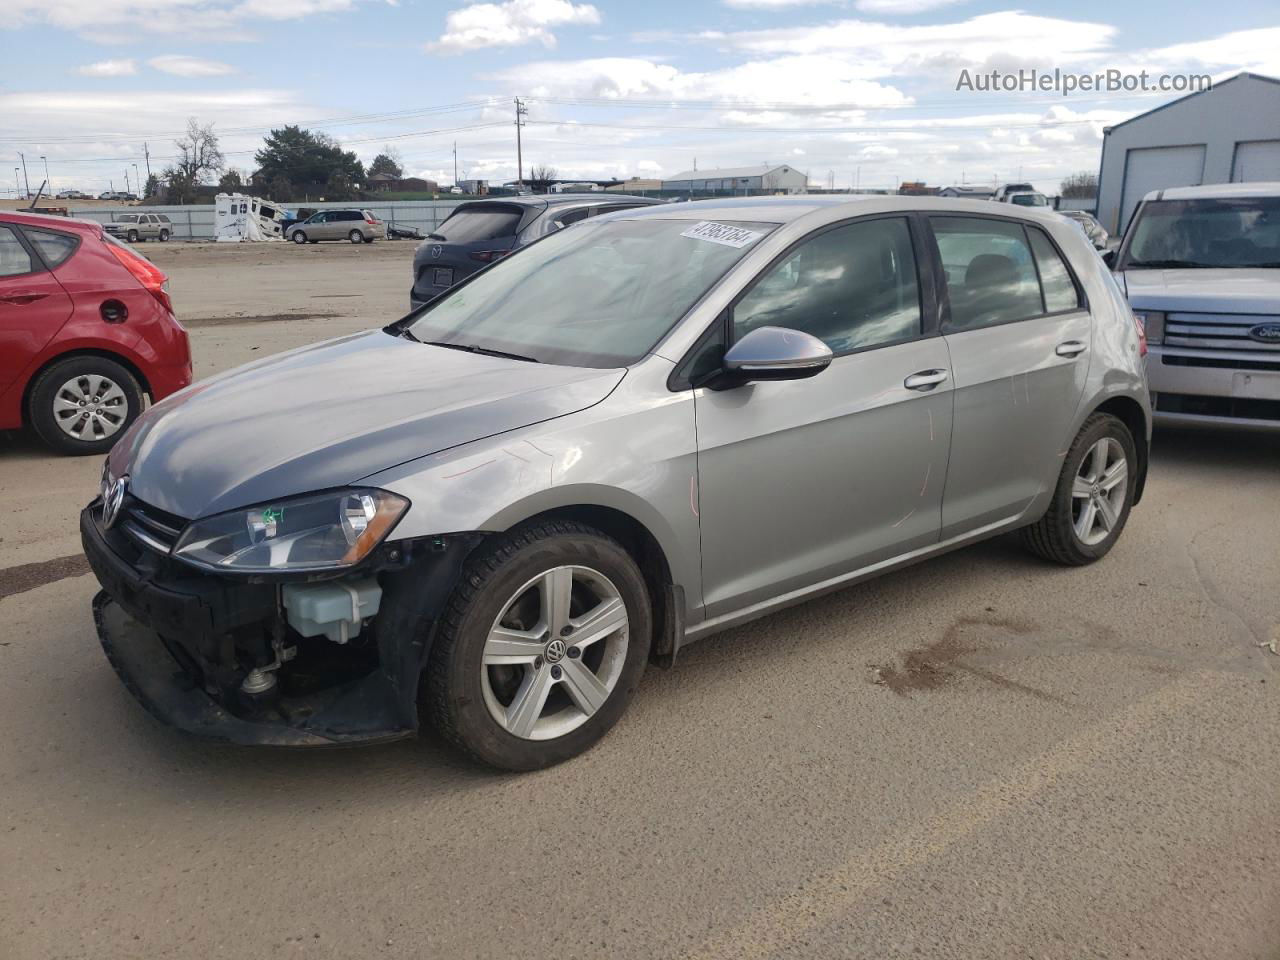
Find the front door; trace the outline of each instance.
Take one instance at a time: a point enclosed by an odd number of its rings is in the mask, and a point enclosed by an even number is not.
[[[955,395],[954,427],[944,501],[942,537],[947,538],[1020,516],[1039,493],[1056,480],[1086,383],[1093,324],[1078,284],[1059,251],[1041,229],[1013,220],[948,215],[929,218],[946,277],[948,315],[943,328],[950,354]]]
[[[697,506],[700,518],[706,612],[710,618],[805,587],[937,541],[951,427],[951,391],[945,342],[931,330],[932,298],[919,281],[915,252],[923,238],[904,216],[851,221],[813,233],[767,269],[730,310],[726,325],[730,342],[763,325],[800,329],[824,340],[836,356],[828,369],[810,380],[756,383],[723,391],[697,388],[695,402],[699,454]]]

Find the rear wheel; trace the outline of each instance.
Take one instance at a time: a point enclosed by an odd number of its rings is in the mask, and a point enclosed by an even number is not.
[[[585,525],[569,522],[548,522],[519,529],[492,541],[467,567],[447,609],[431,653],[422,689],[424,709],[439,733],[475,758],[506,770],[529,770],[549,766],[581,753],[602,737],[620,718],[643,673],[649,650],[651,615],[647,588],[636,564],[616,541]]]
[[[1049,510],[1040,520],[1022,531],[1024,543],[1034,552],[1046,559],[1066,565],[1084,565],[1101,558],[1112,548],[1124,528],[1131,506],[1137,478],[1136,445],[1128,428],[1120,419],[1108,414],[1094,414],[1086,420],[1067,453]]]
[[[48,445],[59,452],[76,455],[100,454],[110,449],[141,412],[143,402],[142,391],[135,377],[120,363],[99,356],[78,356],[55,363],[41,374],[31,388],[28,410],[28,422],[37,435]]]
[[[364,235],[359,229],[354,229],[349,232],[348,237],[349,241],[353,244],[359,244],[364,242]]]

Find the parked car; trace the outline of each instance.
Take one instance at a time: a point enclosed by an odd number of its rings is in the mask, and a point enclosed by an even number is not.
[[[1029,207],[1046,207],[1049,205],[1046,197],[1041,193],[1034,191],[1026,191],[1024,192],[1013,192],[1006,195],[1003,201],[1011,204]]]
[[[1055,215],[1009,207],[999,215],[975,214],[972,202],[925,197],[724,199],[630,210],[588,220],[530,245],[391,326],[296,350],[225,374],[148,411],[106,461],[101,494],[80,515],[85,552],[105,591],[94,602],[101,641],[129,689],[172,726],[235,743],[302,745],[387,740],[416,733],[422,714],[444,737],[485,762],[509,769],[540,768],[585,750],[619,719],[651,657],[669,663],[687,642],[859,580],[1011,530],[1049,561],[1087,565],[1110,551],[1145,486],[1150,418],[1138,327],[1111,275],[1078,230]]]
[[[72,454],[99,454],[110,448],[141,413],[144,395],[157,402],[191,383],[192,371],[188,336],[174,316],[164,273],[134,251],[106,235],[98,223],[17,212],[0,212],[0,429],[30,428],[55,451]]]
[[[77,190],[72,189],[70,190],[63,190],[56,194],[55,199],[84,199],[86,198],[84,194]]]
[[[1061,215],[1078,224],[1097,250],[1104,250],[1108,248],[1110,238],[1108,233],[1092,215],[1084,211],[1067,210],[1069,211],[1058,211]]]
[[[1007,183],[1002,185],[996,189],[991,199],[996,202],[1008,202],[1008,198],[1011,194],[1018,193],[1027,193],[1036,192],[1034,187],[1031,183],[1021,182],[1015,183]]]
[[[103,225],[104,232],[118,239],[124,239],[131,243],[143,242],[148,239],[155,239],[166,243],[172,235],[172,223],[166,214],[138,213],[118,214],[114,221]]]
[[[1148,370],[1156,423],[1280,430],[1280,182],[1172,188],[1148,193],[1138,208],[1115,258],[1115,269],[1151,346]]]
[[[385,224],[369,211],[356,209],[340,210],[329,209],[316,212],[304,221],[289,226],[286,230],[286,238],[298,244],[313,243],[324,240],[347,240],[352,243],[371,243],[376,239],[386,239]]]
[[[415,252],[410,299],[411,309],[431,300],[492,262],[541,237],[592,216],[661,203],[659,199],[625,195],[596,194],[509,197],[461,203]]]

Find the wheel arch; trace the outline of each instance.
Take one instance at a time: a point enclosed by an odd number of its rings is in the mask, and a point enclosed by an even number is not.
[[[1135,444],[1138,459],[1134,501],[1136,505],[1141,499],[1145,490],[1149,461],[1149,434],[1147,414],[1141,404],[1130,396],[1112,396],[1096,406],[1091,413],[1105,413],[1116,417],[1122,421],[1129,430]]]
[[[29,375],[23,389],[21,404],[21,412],[24,425],[29,426],[30,401],[33,388],[43,374],[51,367],[63,361],[83,357],[100,357],[120,364],[136,379],[143,393],[154,401],[154,396],[151,385],[137,363],[127,356],[117,351],[93,347],[80,347],[56,354],[48,358]]]

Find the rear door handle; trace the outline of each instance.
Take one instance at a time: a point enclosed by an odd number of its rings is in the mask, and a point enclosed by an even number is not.
[[[1079,341],[1072,340],[1061,343],[1057,346],[1055,352],[1058,356],[1068,358],[1073,358],[1084,352],[1086,348],[1085,344]]]
[[[45,298],[48,294],[40,293],[32,294],[17,294],[8,296],[0,297],[0,302],[4,302],[19,305],[25,305],[36,301]]]
[[[909,376],[904,381],[904,388],[924,392],[931,390],[948,379],[948,371],[941,369],[932,369],[919,372]]]

